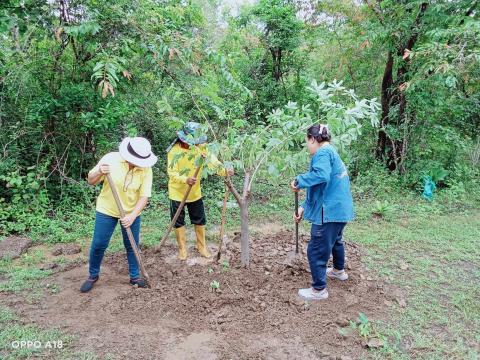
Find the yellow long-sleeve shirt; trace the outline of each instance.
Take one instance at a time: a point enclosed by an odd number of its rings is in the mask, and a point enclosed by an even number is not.
[[[110,173],[115,186],[124,209],[127,214],[131,213],[135,207],[140,197],[151,197],[152,181],[152,168],[142,168],[136,167],[130,170],[127,162],[121,157],[119,152],[111,152],[104,156],[92,170],[98,173],[100,165],[106,164],[110,166]],[[118,209],[109,184],[104,175],[100,178],[103,183],[101,191],[97,199],[96,206],[97,211],[110,216],[119,218],[120,214]]]
[[[184,148],[177,142],[169,151],[167,157],[167,171],[169,178],[168,188],[169,194],[169,199],[177,201],[182,201],[184,195],[188,189],[187,178],[193,177],[196,169],[195,162],[201,155],[208,157],[207,167],[212,170],[217,169],[217,174],[221,176],[227,176],[226,171],[221,162],[213,155],[209,155],[206,147],[201,145],[195,146],[191,146],[189,150]],[[186,201],[191,202],[198,200],[202,197],[200,180],[203,169],[203,164],[195,182]],[[174,164],[174,158],[178,160]]]

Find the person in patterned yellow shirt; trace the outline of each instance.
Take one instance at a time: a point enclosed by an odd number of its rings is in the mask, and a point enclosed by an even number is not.
[[[200,157],[208,158],[206,166],[211,169],[216,170],[218,175],[223,176],[230,176],[234,175],[233,169],[225,169],[220,161],[213,155],[208,153],[206,135],[198,136],[201,124],[194,122],[188,122],[181,131],[177,132],[177,138],[173,144],[167,149],[167,170],[169,178],[168,187],[171,217],[172,220],[190,184],[192,188],[186,201],[185,207],[187,207],[190,220],[195,229],[197,249],[201,256],[206,257],[211,256],[206,247],[205,227],[206,223],[206,218],[204,205],[202,196],[200,180],[203,169],[202,165],[197,179],[194,176]],[[183,208],[174,226],[177,241],[179,249],[178,259],[182,260],[186,260],[187,256],[185,218],[185,208]]]
[[[88,173],[88,184],[95,185],[102,182],[102,189],[97,199],[94,232],[89,255],[89,278],[81,285],[80,292],[87,292],[91,290],[94,284],[99,278],[100,268],[103,257],[117,223],[120,221],[124,244],[126,251],[129,266],[130,284],[146,287],[145,280],[140,277],[138,265],[127,235],[126,228],[131,228],[137,247],[139,243],[141,212],[147,204],[148,200],[151,196],[152,180],[152,166],[157,162],[157,157],[152,153],[150,142],[146,138],[137,137],[133,138],[126,138],[121,142],[118,152],[111,152],[102,157],[98,164]],[[109,183],[106,179],[106,174],[110,174],[126,214],[125,217],[121,218]]]

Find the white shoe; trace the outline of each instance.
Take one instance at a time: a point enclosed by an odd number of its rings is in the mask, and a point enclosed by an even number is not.
[[[348,274],[343,270],[339,271],[333,268],[327,268],[326,275],[330,278],[334,278],[339,280],[344,281],[348,279]]]
[[[312,288],[308,288],[304,289],[300,289],[297,294],[302,298],[306,300],[320,300],[327,299],[329,295],[328,296],[328,292],[325,287],[325,289],[318,291]]]

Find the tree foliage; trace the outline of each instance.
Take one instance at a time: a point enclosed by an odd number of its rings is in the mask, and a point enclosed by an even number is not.
[[[383,166],[405,186],[416,188],[425,174],[436,169],[448,171],[444,183],[460,193],[467,187],[465,179],[478,179],[478,135],[480,126],[479,69],[479,5],[477,0],[435,1],[346,0],[318,1],[263,0],[229,11],[225,2],[157,0],[116,1],[78,0],[4,0],[0,6],[0,215],[0,232],[23,232],[42,222],[46,212],[73,200],[91,204],[93,192],[84,181],[87,172],[103,154],[116,148],[124,136],[138,134],[150,138],[157,154],[162,154],[175,136],[175,131],[186,121],[201,121],[212,140],[212,151],[250,177],[248,189],[257,177],[273,180],[290,174],[297,164],[305,164],[305,153],[301,151],[303,131],[308,122],[328,122],[353,177]],[[165,189],[165,157],[160,156],[162,162],[154,170],[156,189]],[[378,99],[380,115],[376,123],[377,101],[365,99]]]

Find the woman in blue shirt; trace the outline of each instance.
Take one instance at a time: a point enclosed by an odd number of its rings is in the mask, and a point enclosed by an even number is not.
[[[345,256],[344,243],[342,238],[343,230],[347,222],[352,221],[354,217],[353,202],[350,190],[350,183],[347,170],[335,148],[330,144],[331,136],[327,125],[320,124],[311,126],[307,131],[306,142],[307,148],[311,156],[310,168],[308,172],[297,176],[291,184],[292,190],[297,192],[301,189],[306,189],[306,199],[299,209],[298,217],[294,215],[294,220],[299,223],[303,217],[312,223],[311,230],[311,239],[308,246],[307,252],[312,278],[312,287],[298,290],[299,296],[308,300],[319,300],[328,298],[328,292],[326,288],[326,277],[338,279],[343,281],[347,280],[348,276],[344,269]],[[330,255],[333,255],[333,268],[326,268]]]

